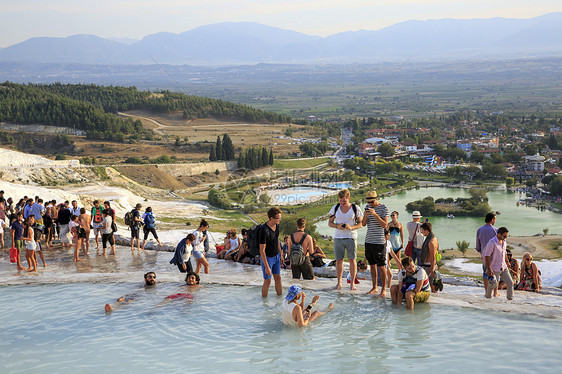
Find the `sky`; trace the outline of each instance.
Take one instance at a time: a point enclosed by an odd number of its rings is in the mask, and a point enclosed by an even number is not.
[[[254,22],[313,35],[326,36],[344,31],[377,30],[403,21],[451,18],[462,19],[499,17],[508,18],[530,18],[553,12],[562,12],[562,1],[557,0],[342,0],[147,0],[0,0],[0,47],[6,47],[26,40],[32,37],[64,37],[77,34],[91,34],[106,38],[124,38],[141,39],[145,36],[160,32],[180,33],[200,26],[222,22]]]

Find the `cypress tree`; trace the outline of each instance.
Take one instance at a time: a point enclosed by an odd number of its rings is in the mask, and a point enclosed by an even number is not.
[[[224,160],[223,148],[222,147],[220,136],[217,136],[216,145],[215,144],[216,158],[218,160]]]
[[[261,160],[260,167],[263,167],[269,164],[269,156],[266,148],[264,146],[261,151]]]
[[[227,160],[233,160],[235,159],[234,152],[234,147],[232,142],[229,136],[225,133],[223,136],[222,144],[223,150],[224,159]]]
[[[217,160],[216,155],[215,147],[213,146],[212,146],[210,151],[209,160],[211,161],[215,161]]]
[[[274,160],[273,151],[270,147],[269,158],[269,165],[273,166],[272,165],[274,164]]]

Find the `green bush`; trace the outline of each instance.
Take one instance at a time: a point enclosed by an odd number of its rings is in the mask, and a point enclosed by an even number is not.
[[[208,196],[208,200],[210,204],[219,208],[224,209],[231,209],[232,205],[232,203],[226,192],[226,191],[220,189],[214,188],[213,188],[209,191]]]

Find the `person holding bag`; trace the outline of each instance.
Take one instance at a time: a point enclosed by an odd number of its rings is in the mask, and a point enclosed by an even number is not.
[[[420,230],[421,220],[422,214],[418,211],[414,211],[412,214],[412,221],[407,223],[408,237],[408,244],[405,250],[405,255],[411,257],[416,264],[420,265],[419,260],[422,245],[425,238],[424,237]]]

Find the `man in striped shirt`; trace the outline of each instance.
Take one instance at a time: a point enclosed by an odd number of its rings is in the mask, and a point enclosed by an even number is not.
[[[389,212],[387,207],[379,202],[376,191],[368,191],[366,198],[368,205],[365,209],[365,213],[362,222],[363,226],[367,226],[367,231],[365,241],[365,256],[369,264],[373,287],[367,294],[373,294],[378,292],[377,277],[377,266],[381,276],[381,290],[379,297],[386,297],[386,251],[384,230],[387,228]]]

